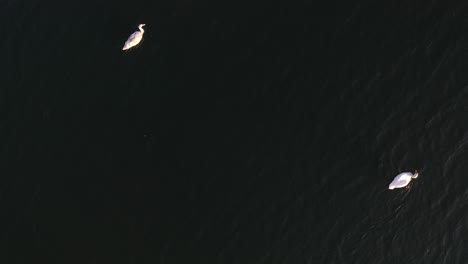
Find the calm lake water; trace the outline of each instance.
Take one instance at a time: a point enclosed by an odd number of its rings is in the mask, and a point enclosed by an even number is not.
[[[468,4],[442,1],[368,1],[315,3],[308,1],[279,5],[270,3],[226,4],[178,0],[164,2],[138,1],[130,3],[122,1],[73,2],[28,0],[20,1],[0,0],[1,61],[0,116],[0,149],[1,263],[453,263],[468,263],[468,116]],[[421,175],[406,188],[389,191],[386,187],[399,172],[416,170]],[[146,23],[143,44],[126,52],[121,51],[124,42],[140,23]]]

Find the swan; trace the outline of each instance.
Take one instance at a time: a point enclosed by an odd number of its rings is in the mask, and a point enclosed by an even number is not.
[[[418,177],[418,173],[416,170],[415,173],[405,172],[401,173],[395,177],[393,181],[390,184],[388,188],[391,190],[395,188],[401,188],[407,186],[411,180]]]
[[[131,35],[129,37],[124,46],[122,50],[126,50],[131,48],[136,45],[140,42],[143,36],[144,30],[143,31],[143,26],[145,26],[145,24],[140,24],[138,27],[140,31],[136,31]]]

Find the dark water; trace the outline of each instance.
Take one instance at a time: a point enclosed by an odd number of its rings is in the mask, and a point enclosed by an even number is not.
[[[468,244],[468,133],[468,4],[451,1],[388,1],[379,4],[374,1],[276,4],[225,4],[188,1],[160,2],[141,1],[129,3],[122,1],[71,2],[26,0],[20,1],[0,0],[1,49],[0,148],[1,263],[468,263]],[[419,169],[421,175],[407,188],[390,191],[386,188],[397,173]],[[146,24],[143,45],[124,53],[121,46],[140,22]]]

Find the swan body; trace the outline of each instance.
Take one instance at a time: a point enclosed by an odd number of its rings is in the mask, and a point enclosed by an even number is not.
[[[391,190],[395,188],[401,188],[407,186],[410,182],[413,179],[418,177],[418,173],[416,170],[415,173],[405,172],[400,174],[396,176],[392,182],[390,184],[388,188]]]
[[[145,26],[145,24],[141,24],[138,26],[139,30],[140,31],[136,31],[132,34],[130,36],[125,43],[122,50],[126,50],[131,48],[137,45],[141,40],[143,36],[144,31],[143,26]]]

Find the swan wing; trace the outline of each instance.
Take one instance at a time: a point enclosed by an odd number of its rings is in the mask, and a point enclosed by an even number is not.
[[[399,188],[407,186],[409,183],[411,181],[405,178],[402,179],[395,179],[390,183],[389,188],[390,189]]]
[[[141,41],[142,37],[143,34],[139,31],[135,32],[131,35],[130,36],[125,43],[124,48],[122,49],[127,49],[132,47],[136,45]]]
[[[137,32],[132,33],[129,37],[127,41],[140,37],[141,38],[142,36],[140,35],[142,35],[140,31],[135,31]]]

